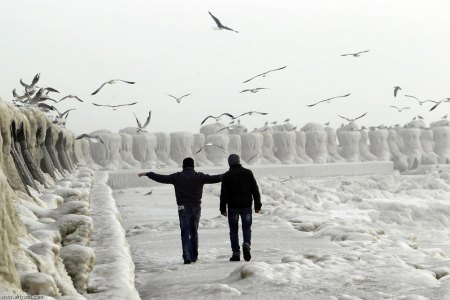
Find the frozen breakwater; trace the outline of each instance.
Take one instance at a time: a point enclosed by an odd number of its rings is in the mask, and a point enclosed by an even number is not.
[[[361,130],[353,122],[336,130],[313,123],[306,124],[301,130],[294,130],[290,124],[267,127],[250,132],[241,124],[232,129],[221,130],[225,125],[218,123],[203,126],[199,133],[181,132],[136,133],[136,128],[126,128],[117,133],[102,129],[92,133],[101,136],[105,143],[94,143],[87,140],[76,140],[72,131],[54,124],[43,112],[33,108],[18,108],[0,100],[0,275],[0,292],[6,295],[45,295],[49,298],[63,299],[107,298],[113,295],[127,295],[128,299],[139,297],[134,287],[133,276],[134,267],[120,223],[120,217],[107,185],[108,175],[97,171],[113,171],[108,183],[114,186],[113,179],[118,177],[125,186],[139,186],[133,169],[157,169],[164,173],[177,169],[184,157],[193,156],[199,169],[221,172],[226,168],[226,158],[230,152],[239,154],[246,165],[250,165],[258,176],[315,176],[352,175],[372,173],[386,174],[395,169],[407,172],[429,166],[447,166],[450,160],[450,127],[447,119],[431,123],[429,129],[422,120],[411,122],[404,127]],[[229,150],[223,151],[217,147],[205,147],[204,151],[196,152],[206,143],[213,143]],[[108,240],[106,234],[113,234],[115,240]],[[109,231],[105,233],[102,225],[106,224]]]

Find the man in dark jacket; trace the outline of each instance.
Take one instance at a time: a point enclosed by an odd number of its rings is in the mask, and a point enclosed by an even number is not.
[[[235,154],[231,154],[228,158],[228,162],[230,169],[223,175],[220,199],[220,208],[221,214],[228,217],[230,232],[230,241],[233,254],[229,261],[240,261],[240,250],[238,234],[238,226],[239,216],[241,217],[243,236],[243,256],[245,261],[249,261],[251,258],[250,250],[251,242],[252,208],[252,203],[254,199],[254,205],[255,213],[259,213],[262,205],[258,186],[254,176],[251,170],[242,167],[239,156]],[[228,205],[228,214],[227,212]]]
[[[178,205],[178,210],[180,226],[184,264],[189,264],[197,261],[198,255],[198,228],[201,212],[201,201],[204,184],[209,184],[221,182],[223,174],[217,175],[209,175],[194,171],[194,160],[190,157],[183,159],[183,171],[167,175],[163,175],[152,172],[138,174],[139,177],[146,176],[155,181],[160,183],[173,184],[175,189],[176,200]]]

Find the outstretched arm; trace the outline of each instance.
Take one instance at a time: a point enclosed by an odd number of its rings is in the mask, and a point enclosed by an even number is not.
[[[151,179],[155,181],[160,183],[173,184],[174,182],[174,174],[166,175],[158,174],[153,172],[149,172],[147,173],[139,173],[138,175],[139,177],[144,176],[146,176]]]
[[[211,175],[200,173],[202,183],[206,184],[210,184],[215,183],[222,182],[223,174],[213,175]]]

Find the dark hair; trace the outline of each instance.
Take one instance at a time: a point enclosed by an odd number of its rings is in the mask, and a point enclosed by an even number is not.
[[[228,163],[230,167],[237,164],[240,164],[240,157],[236,154],[230,154],[228,158]]]
[[[188,157],[183,160],[183,164],[182,165],[183,169],[188,167],[193,168],[194,168],[194,160],[190,157]]]

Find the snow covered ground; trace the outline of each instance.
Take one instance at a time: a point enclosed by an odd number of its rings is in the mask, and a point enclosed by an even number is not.
[[[199,261],[190,265],[182,265],[180,235],[173,186],[165,185],[115,190],[113,194],[123,218],[123,224],[136,268],[136,286],[142,299],[274,299],[368,299],[450,299],[450,175],[444,171],[434,171],[424,175],[399,175],[349,176],[314,178],[260,177],[258,181],[262,195],[262,214],[254,214],[251,262],[228,262],[231,252],[226,218],[219,215],[219,202],[220,184],[205,186],[199,235]],[[143,195],[152,190],[151,196]]]

